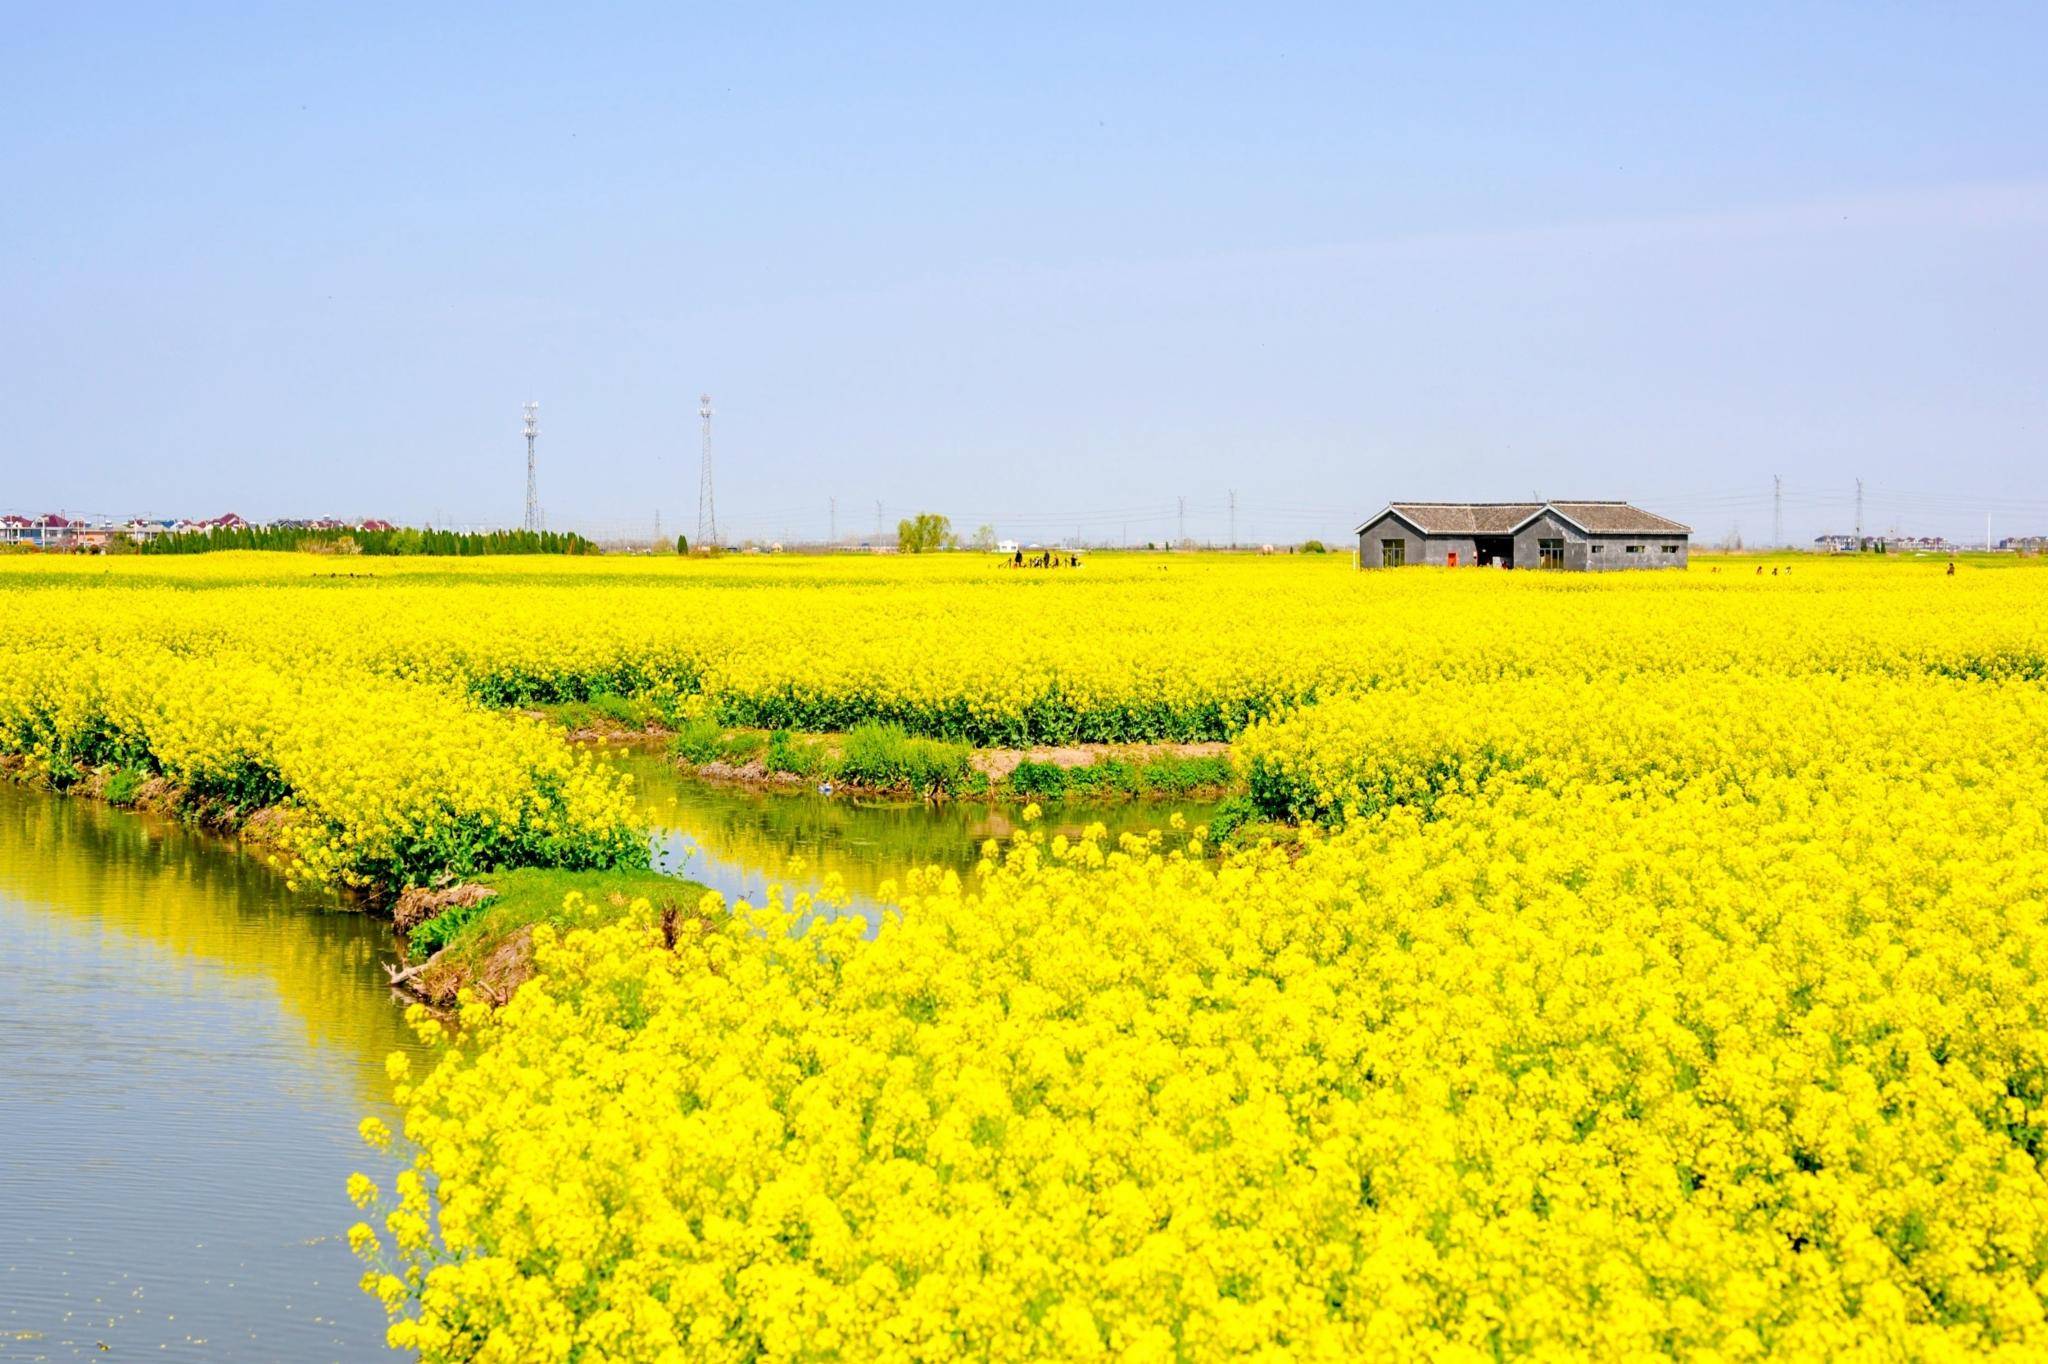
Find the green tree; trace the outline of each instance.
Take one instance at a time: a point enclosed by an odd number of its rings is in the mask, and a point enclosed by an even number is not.
[[[898,528],[898,547],[902,553],[921,553],[947,546],[953,541],[949,517],[930,513],[919,513],[913,518],[900,521]]]
[[[686,555],[690,552],[688,540],[686,535],[678,535],[675,547],[677,555]]]

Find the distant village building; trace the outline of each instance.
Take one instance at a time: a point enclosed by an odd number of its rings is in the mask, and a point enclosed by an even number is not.
[[[1817,550],[1830,553],[1857,552],[1893,553],[1904,552],[1950,554],[1970,547],[1957,544],[1943,536],[1918,536],[1872,533],[1860,537],[1844,534],[1827,534],[1816,537],[1813,543]]]
[[[83,520],[52,513],[31,516],[17,513],[0,514],[0,545],[19,544],[55,551],[103,554],[121,540],[139,545],[165,535],[262,528],[235,513],[199,520],[146,518]],[[287,519],[269,523],[272,529],[338,532],[397,530],[395,523],[380,519],[352,520],[319,518],[315,519]]]
[[[1689,527],[1619,501],[1552,501],[1507,503],[1394,502],[1356,528],[1359,568],[1378,568],[1422,564],[1447,567],[1467,566],[1594,571],[1682,567],[1689,561]]]
[[[0,518],[0,542],[29,544],[42,548],[60,548],[69,546],[75,532],[79,527],[78,523],[60,514],[46,513],[41,515],[31,516],[12,514]]]

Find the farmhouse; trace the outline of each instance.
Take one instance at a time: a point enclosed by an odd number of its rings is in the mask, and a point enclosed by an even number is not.
[[[1549,501],[1509,503],[1394,502],[1357,527],[1359,568],[1396,567],[1413,564],[1597,571],[1681,567],[1687,564],[1690,528],[1620,501]]]

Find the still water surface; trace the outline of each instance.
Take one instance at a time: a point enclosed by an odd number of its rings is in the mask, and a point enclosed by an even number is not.
[[[357,1359],[381,1337],[381,1311],[353,1288],[358,1272],[338,1234],[354,1219],[341,1185],[351,1169],[377,1170],[353,1135],[363,1114],[384,1109],[381,1056],[409,1041],[375,964],[389,929],[327,897],[292,893],[260,860],[175,825],[0,782],[0,1359]]]
[[[326,895],[293,891],[258,857],[174,823],[0,782],[0,1359],[357,1360],[382,1353],[382,1311],[355,1287],[360,1271],[341,1234],[357,1215],[342,1191],[348,1172],[363,1168],[388,1186],[391,1167],[356,1142],[355,1126],[369,1112],[394,1123],[382,1063],[391,1050],[415,1048],[378,963],[392,955],[389,925]],[[654,754],[625,750],[612,757],[636,774],[661,863],[736,898],[759,899],[771,879],[799,889],[835,871],[854,894],[853,910],[877,921],[876,887],[912,864],[971,867],[982,839],[1007,835],[1015,814],[974,805],[867,806],[811,795],[763,795],[680,779]],[[1113,829],[1154,827],[1178,809],[1200,819],[1207,807],[1185,803],[1051,813],[1051,828],[1101,819]],[[791,856],[805,860],[805,874],[788,875]]]

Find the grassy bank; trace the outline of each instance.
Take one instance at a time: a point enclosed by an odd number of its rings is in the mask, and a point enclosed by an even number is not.
[[[358,885],[349,889],[366,907],[391,911],[401,950],[401,968],[392,968],[394,983],[432,1004],[452,1005],[463,988],[501,1004],[532,972],[532,932],[538,925],[569,928],[581,904],[583,915],[617,913],[638,899],[685,918],[697,914],[704,886],[635,866],[594,870],[528,866],[471,873],[466,881],[443,872],[441,886]],[[277,792],[263,789],[217,790],[176,783],[144,767],[41,765],[15,755],[0,755],[0,779],[19,781],[58,794],[99,800],[119,808],[150,813],[234,837],[260,856],[275,849],[289,814]]]
[[[406,970],[395,972],[393,981],[433,1004],[451,1005],[465,987],[496,1003],[503,1003],[532,972],[532,933],[541,924],[565,931],[590,909],[621,910],[638,899],[648,901],[671,922],[696,915],[706,888],[697,883],[645,870],[579,871],[528,867],[489,873],[473,881],[435,890],[414,889],[399,898],[394,919],[405,948]]]
[[[613,693],[596,693],[584,699],[561,701],[532,707],[529,713],[559,726],[573,738],[626,737],[668,734],[685,722],[675,706],[676,697],[669,695],[645,695],[629,696]]]
[[[1098,746],[1098,751],[1073,750],[1060,760],[913,734],[898,724],[868,723],[840,732],[818,733],[728,725],[711,718],[683,718],[677,711],[674,697],[602,695],[538,706],[528,712],[557,725],[574,740],[667,738],[670,753],[684,766],[716,778],[784,786],[808,780],[850,792],[1003,800],[1130,799],[1224,794],[1242,787],[1226,753],[1177,753],[1160,745]]]
[[[202,786],[181,784],[143,767],[104,765],[85,768],[69,761],[42,765],[20,754],[0,754],[0,778],[27,784],[62,795],[83,796],[125,809],[147,811],[225,835],[233,834],[253,843],[274,843],[285,814],[278,803],[283,794],[261,783]]]
[[[1221,794],[1235,788],[1237,780],[1226,754],[1104,750],[1063,761],[1000,753],[963,743],[915,736],[896,725],[863,724],[840,734],[804,735],[789,731],[730,728],[706,719],[681,724],[670,741],[670,752],[682,763],[713,776],[772,781],[813,781],[849,791],[906,794],[935,798],[1010,800],[1125,799]]]

